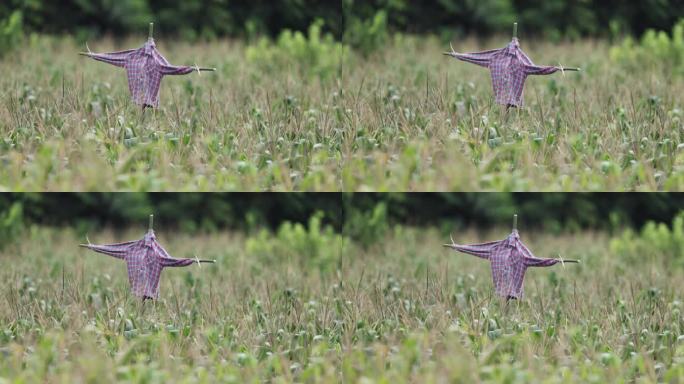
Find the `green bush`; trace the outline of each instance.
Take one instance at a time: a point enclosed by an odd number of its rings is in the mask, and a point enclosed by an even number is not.
[[[271,71],[284,66],[297,68],[302,76],[310,75],[326,78],[333,76],[340,63],[343,48],[342,44],[336,42],[332,34],[322,34],[323,21],[318,20],[309,27],[308,36],[298,31],[284,30],[274,42],[266,38],[261,38],[256,44],[247,48],[246,54],[247,60],[267,71]]]
[[[316,266],[320,271],[325,272],[333,270],[340,255],[340,251],[344,244],[345,240],[343,236],[335,233],[334,229],[330,226],[322,226],[323,213],[315,213],[309,220],[308,228],[301,224],[287,221],[280,225],[275,235],[265,230],[260,231],[255,237],[250,237],[246,242],[246,249],[249,254],[256,256],[265,262],[272,263],[291,259],[297,260],[304,266]]]
[[[0,212],[0,249],[16,241],[19,236],[22,232],[24,228],[23,211],[22,203],[16,202],[3,212]]]
[[[617,254],[626,257],[631,261],[638,262],[643,262],[643,258],[665,258],[666,261],[676,261],[680,264],[684,258],[684,212],[680,212],[673,221],[670,229],[667,224],[650,221],[642,228],[640,234],[630,229],[625,230],[621,236],[611,241],[611,250]]]
[[[612,60],[625,66],[631,69],[638,70],[644,65],[663,65],[669,71],[676,74],[684,75],[684,18],[674,26],[671,36],[663,31],[647,30],[639,42],[628,36],[622,43],[622,44],[611,49],[611,56]]]
[[[18,46],[21,42],[23,37],[23,19],[21,11],[13,11],[7,19],[3,20],[0,20],[0,57],[10,52],[14,48]]]
[[[384,239],[389,228],[387,206],[384,202],[380,202],[371,210],[352,210],[345,224],[345,233],[353,239],[357,241],[364,247],[368,247]]]
[[[352,19],[348,24],[345,32],[344,41],[352,47],[358,50],[364,55],[368,55],[379,49],[388,42],[389,38],[388,21],[387,11],[381,10],[376,13],[374,17],[364,20],[357,18]]]

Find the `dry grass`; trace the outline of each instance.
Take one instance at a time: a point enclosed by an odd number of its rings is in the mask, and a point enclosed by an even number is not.
[[[245,44],[225,41],[208,44],[175,43],[159,38],[160,49],[174,63],[195,63],[218,67],[218,73],[166,78],[163,83],[161,109],[144,115],[129,103],[124,71],[75,55],[80,48],[68,40],[38,39],[26,49],[1,61],[0,70],[11,75],[0,78],[0,162],[0,188],[11,190],[553,190],[680,190],[684,185],[682,144],[684,79],[670,75],[663,67],[646,63],[637,73],[609,61],[607,44],[599,41],[554,44],[522,40],[523,47],[537,63],[581,66],[584,72],[529,78],[526,89],[526,108],[507,115],[491,101],[490,81],[485,69],[440,56],[446,46],[428,38],[397,37],[387,48],[366,59],[347,50],[341,77],[330,67],[324,77],[307,74],[307,64],[293,59],[286,64],[247,61]],[[455,42],[456,49],[465,51],[504,45],[502,38],[476,45],[472,40]],[[129,40],[115,46],[109,41],[90,42],[91,48],[102,51],[139,45],[139,40]]]
[[[525,108],[508,113],[493,103],[488,70],[437,55],[441,47],[431,40],[406,39],[395,42],[393,48],[382,51],[362,66],[352,66],[344,82],[354,93],[345,104],[350,106],[349,126],[353,135],[371,138],[373,149],[365,173],[348,167],[347,188],[434,190],[652,190],[681,188],[683,157],[680,144],[683,132],[681,95],[684,91],[684,80],[670,76],[663,68],[645,63],[640,72],[632,73],[609,61],[607,44],[599,41],[586,41],[556,45],[522,40],[523,47],[537,63],[583,67],[583,72],[530,77],[526,83]],[[478,47],[470,41],[454,43],[459,51],[470,51],[501,46],[506,42],[497,40],[483,43]],[[373,177],[355,177],[367,173]]]
[[[332,263],[341,269],[315,268],[289,244],[281,244],[277,254],[256,252],[253,241],[264,238],[232,233],[193,236],[159,232],[160,240],[175,257],[198,255],[220,261],[214,266],[166,270],[163,274],[160,301],[142,304],[128,296],[124,264],[115,259],[76,248],[79,238],[70,231],[34,229],[21,245],[9,247],[0,256],[7,264],[0,274],[0,288],[6,293],[0,301],[0,377],[31,382],[73,382],[126,380],[136,382],[470,382],[480,380],[499,382],[581,382],[681,380],[683,373],[682,270],[661,257],[650,257],[634,262],[610,252],[607,235],[594,233],[554,236],[523,232],[524,239],[537,255],[583,259],[580,265],[529,270],[526,279],[526,299],[506,306],[492,295],[488,266],[479,259],[447,251],[439,247],[447,235],[431,230],[396,228],[383,243],[365,250],[350,241],[341,249],[319,251],[338,255]],[[467,242],[504,237],[505,230],[482,234],[458,233],[458,241]],[[90,234],[91,240],[101,242],[134,238],[138,231],[114,236],[110,233]],[[284,240],[267,235],[271,244]]]

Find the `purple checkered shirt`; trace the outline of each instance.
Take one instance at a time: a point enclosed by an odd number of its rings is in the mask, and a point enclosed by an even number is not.
[[[144,299],[157,299],[159,295],[159,281],[163,267],[181,267],[193,264],[197,260],[193,259],[180,259],[172,258],[166,251],[157,241],[153,231],[149,231],[143,238],[139,240],[113,244],[101,245],[88,244],[83,246],[97,252],[112,256],[126,261],[127,265],[129,281],[133,294]]]
[[[127,73],[129,88],[130,92],[135,103],[143,107],[158,107],[159,103],[159,91],[162,77],[166,75],[184,75],[189,73],[196,69],[195,67],[185,66],[173,66],[160,54],[156,47],[153,39],[151,37],[141,48],[116,52],[106,53],[93,53],[89,52],[87,56],[99,61],[125,68]]]
[[[475,64],[490,69],[493,89],[495,95],[496,103],[509,106],[523,106],[523,95],[524,83],[528,75],[548,75],[562,69],[560,67],[550,66],[539,66],[534,64],[531,60],[521,49],[517,38],[513,38],[513,40],[504,48],[472,53],[460,53],[452,52],[449,55],[460,60]]]
[[[528,267],[546,267],[554,265],[561,261],[557,259],[544,259],[535,257],[525,245],[521,241],[516,229],[505,240],[471,245],[459,245],[455,244],[449,245],[452,249],[479,257],[490,261],[494,286],[497,295],[508,298],[513,298],[520,299],[523,295],[523,285],[525,272]]]

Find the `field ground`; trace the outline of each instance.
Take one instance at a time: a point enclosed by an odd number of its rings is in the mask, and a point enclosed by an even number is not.
[[[300,233],[296,230],[250,234],[226,233],[194,235],[158,232],[159,239],[175,257],[218,258],[218,265],[164,270],[159,301],[142,304],[128,296],[124,263],[77,247],[84,237],[71,230],[31,229],[23,240],[0,251],[5,266],[0,272],[0,378],[25,382],[102,382],[116,379],[134,382],[364,382],[565,382],[674,382],[684,379],[684,329],[681,264],[658,253],[617,254],[608,234],[586,232],[556,236],[522,232],[523,239],[538,256],[580,258],[583,264],[528,270],[525,299],[506,306],[493,296],[487,263],[471,256],[449,252],[440,246],[449,235],[429,230],[396,227],[382,242],[366,248],[333,233]],[[503,238],[506,229],[487,233],[459,232],[456,238],[461,243]],[[107,242],[136,238],[140,232],[112,233],[89,233],[92,242]]]
[[[159,48],[173,64],[196,64],[218,67],[217,73],[164,78],[160,110],[143,114],[128,102],[128,91],[123,70],[77,56],[80,47],[68,39],[36,38],[24,49],[1,60],[0,99],[0,189],[13,190],[397,190],[681,190],[684,186],[684,105],[684,78],[652,62],[631,68],[611,61],[607,42],[595,41],[555,44],[522,40],[522,46],[538,64],[580,66],[584,72],[530,78],[526,83],[526,108],[507,115],[493,103],[487,70],[441,56],[448,45],[432,38],[395,37],[386,47],[366,58],[347,49],[343,61],[328,57],[343,50],[333,47],[300,53],[289,61],[290,48],[227,41],[197,44],[177,43],[158,38]],[[466,51],[504,46],[504,38],[477,43],[473,40],[453,42],[457,50]],[[107,40],[88,43],[95,52],[139,46],[142,41],[130,40],[116,44]]]

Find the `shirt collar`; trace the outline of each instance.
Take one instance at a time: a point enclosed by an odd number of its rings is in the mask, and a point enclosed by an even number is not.
[[[144,245],[148,247],[152,247],[152,244],[156,241],[156,237],[154,232],[153,230],[149,230],[145,235],[143,241],[144,239]]]
[[[149,38],[147,42],[144,44],[143,49],[144,53],[148,55],[152,55],[153,50],[157,49],[156,48],[156,45],[153,38]]]
[[[520,45],[519,42],[517,38],[513,38],[506,48],[507,52],[511,54],[515,54],[516,51],[520,49]]]
[[[519,239],[519,235],[518,231],[515,228],[510,235],[506,238],[505,242],[507,245],[514,246]]]

